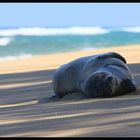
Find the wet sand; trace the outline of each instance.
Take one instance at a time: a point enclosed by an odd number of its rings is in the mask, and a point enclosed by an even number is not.
[[[133,46],[112,48],[98,50],[78,52],[73,52],[69,53],[61,54],[38,56],[26,59],[0,62],[0,127],[0,136],[3,137],[70,137],[112,137],[120,137],[124,136],[135,137],[140,136],[140,90],[140,54],[139,56],[140,48],[139,44]],[[138,88],[136,92],[131,93],[127,95],[119,96],[111,98],[104,98],[86,99],[79,93],[74,93],[65,97],[61,100],[48,103],[40,102],[43,99],[54,95],[52,87],[52,81],[53,75],[56,69],[61,65],[75,59],[83,56],[92,55],[99,53],[110,52],[108,51],[113,51],[117,52],[121,54],[126,58],[129,67],[133,74]]]

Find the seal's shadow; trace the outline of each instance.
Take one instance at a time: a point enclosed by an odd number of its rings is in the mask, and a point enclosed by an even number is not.
[[[42,103],[48,103],[52,102],[51,103],[55,102],[68,101],[73,101],[86,100],[90,98],[85,97],[82,93],[78,92],[75,93],[73,93],[66,95],[62,98],[43,98],[39,99],[39,101],[37,102]],[[140,73],[139,68],[140,70],[140,64],[138,63],[134,64],[128,64],[128,66],[132,72],[133,75],[137,86],[137,90],[134,92],[127,93],[126,95],[119,95],[117,96],[124,97],[122,96],[133,95],[131,96],[135,95],[139,95],[140,93],[140,79],[139,81],[140,77]],[[54,74],[55,70],[52,72],[51,71],[52,76]],[[116,96],[112,97],[107,97],[110,98],[115,98]],[[93,100],[96,98],[92,98]],[[53,91],[52,93],[54,94]],[[103,99],[102,97],[101,99]],[[98,98],[99,100],[99,97]]]
[[[123,97],[127,96],[131,95],[129,96],[133,95],[131,96],[138,95],[140,94],[140,87],[138,87],[136,91],[132,92],[122,95],[118,95],[110,97],[99,97],[91,98],[87,97],[81,93],[80,92],[76,92],[66,95],[62,98],[59,98],[55,96],[56,95],[47,98],[43,98],[39,100],[38,101],[39,104],[53,103],[56,102],[62,102],[67,101],[65,102],[69,101],[67,102],[78,101],[82,101],[90,99],[91,101],[91,99],[93,100],[98,99],[113,98],[111,99],[118,97]]]
[[[67,95],[66,94],[63,98],[59,98],[55,96],[55,95],[48,98],[43,98],[38,101],[38,103],[42,103],[40,104],[44,103],[59,102],[63,101],[61,102],[66,101],[76,101],[90,99],[84,95],[80,92],[74,92],[72,93],[71,93]]]
[[[46,98],[48,97],[40,99],[39,100],[38,102],[41,103],[47,103],[66,101],[76,101],[90,99],[86,97],[81,93],[79,92],[75,92],[77,93],[72,93],[67,95],[62,98],[58,99],[60,98]],[[139,70],[140,64],[138,63],[139,64],[135,63],[137,64],[128,64],[128,66],[132,72],[137,86],[137,90],[135,92],[131,92],[125,95],[119,95],[120,97],[130,95],[139,95],[140,93],[140,74]],[[115,97],[107,97],[110,98],[114,98],[118,96],[113,96]],[[53,74],[55,71],[55,69],[52,73],[52,76]],[[93,100],[95,99],[94,97]],[[102,99],[101,97],[100,99]]]

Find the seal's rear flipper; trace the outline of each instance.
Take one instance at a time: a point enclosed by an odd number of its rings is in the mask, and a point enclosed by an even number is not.
[[[38,101],[38,103],[46,103],[54,101],[60,101],[60,98],[58,96],[54,95],[48,98],[44,98]]]
[[[54,95],[48,98],[50,100],[56,100],[61,99],[56,95]]]

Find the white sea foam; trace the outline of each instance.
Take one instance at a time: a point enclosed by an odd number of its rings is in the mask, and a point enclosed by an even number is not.
[[[129,32],[140,33],[140,26],[135,26],[137,27],[127,27],[122,29],[122,31]]]
[[[6,37],[2,38],[0,38],[0,46],[5,46],[9,44],[11,42],[12,38]]]
[[[77,27],[61,28],[45,28],[33,27],[31,28],[24,28],[10,29],[6,29],[0,30],[0,36],[14,36],[19,35],[32,36],[36,36],[53,35],[89,35],[104,34],[109,32],[109,30],[99,27]]]
[[[31,54],[22,54],[18,56],[12,56],[0,57],[0,61],[9,61],[17,59],[21,59],[28,58],[32,56]]]

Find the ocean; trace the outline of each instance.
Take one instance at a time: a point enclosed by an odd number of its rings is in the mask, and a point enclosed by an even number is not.
[[[0,28],[0,61],[17,59],[21,59],[26,57],[30,57],[35,55],[50,54],[67,52],[74,51],[96,50],[96,49],[112,47],[116,46],[125,45],[140,44],[140,27],[75,27],[55,28],[33,27],[28,28],[23,27],[19,27],[17,28]]]

